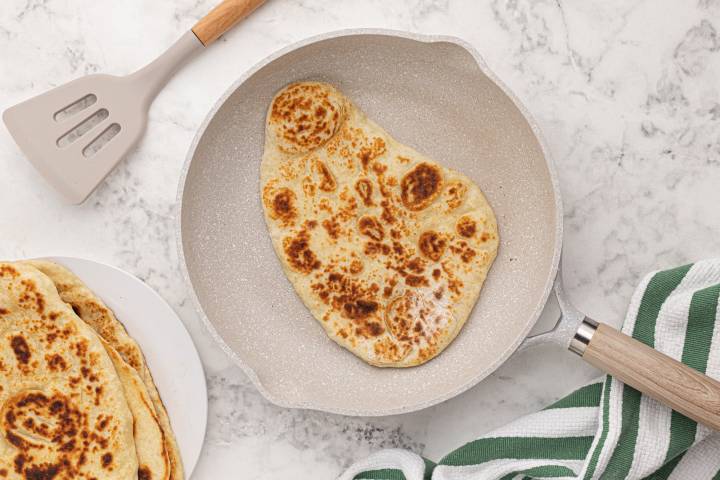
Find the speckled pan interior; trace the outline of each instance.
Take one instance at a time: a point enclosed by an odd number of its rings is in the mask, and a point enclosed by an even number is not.
[[[381,415],[413,411],[443,401],[471,387],[497,368],[517,347],[538,318],[550,290],[560,255],[561,221],[555,176],[535,127],[522,108],[487,69],[473,49],[457,39],[419,36],[395,32],[354,31],[330,34],[290,47],[261,63],[230,89],[208,116],[189,153],[180,190],[179,248],[185,275],[191,283],[198,308],[217,341],[248,374],[268,400],[283,406],[309,408],[352,415]],[[423,366],[407,369],[382,369],[369,366],[331,341],[295,294],[276,257],[263,219],[259,191],[259,168],[263,149],[265,113],[274,94],[289,82],[312,79],[333,83],[394,137],[473,179],[484,191],[497,215],[502,243],[480,298],[459,337],[440,355]]]

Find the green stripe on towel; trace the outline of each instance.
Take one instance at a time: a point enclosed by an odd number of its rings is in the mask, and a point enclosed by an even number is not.
[[[636,339],[651,347],[654,347],[655,341],[655,328],[657,319],[663,304],[683,279],[692,266],[691,264],[673,269],[656,273],[650,281],[643,296],[635,324],[632,336]]]
[[[581,388],[564,398],[545,408],[544,410],[548,410],[562,408],[597,407],[600,403],[600,399],[602,394],[603,384],[602,382],[597,382]]]
[[[682,362],[698,371],[705,373],[710,352],[720,292],[720,285],[715,285],[695,292],[692,297],[689,310],[688,319],[682,358]],[[695,440],[697,429],[696,422],[673,410],[671,420],[670,441],[665,461],[670,461],[690,447]]]
[[[570,468],[560,465],[546,465],[515,472],[503,476],[500,480],[511,480],[520,475],[526,475],[526,478],[552,478],[573,476],[576,474]]]
[[[359,474],[354,477],[354,480],[406,480],[406,478],[402,471],[398,469],[382,469],[378,470],[373,470],[364,472]],[[435,463],[427,459],[423,458],[425,465],[425,471],[424,480],[430,480],[435,466]]]
[[[602,420],[600,438],[593,451],[588,466],[584,480],[590,480],[593,476],[596,470],[600,454],[607,438],[609,427],[609,403],[612,383],[609,376],[607,376],[605,381],[603,394],[602,409]]]
[[[353,480],[406,480],[406,478],[401,470],[395,469],[383,469],[381,470],[375,470],[364,472],[355,476]]]
[[[469,443],[447,456],[439,463],[442,465],[474,465],[497,459],[543,459],[576,460],[585,458],[593,438],[592,436],[582,437],[554,438],[530,437],[484,438]]]

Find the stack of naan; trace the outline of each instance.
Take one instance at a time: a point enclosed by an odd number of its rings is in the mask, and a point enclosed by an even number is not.
[[[261,193],[265,217],[274,248],[295,290],[332,339],[372,365],[384,367],[407,367],[421,364],[436,356],[454,339],[469,316],[498,250],[499,237],[495,215],[479,187],[465,175],[447,168],[395,140],[332,85],[316,82],[305,82],[288,85],[275,96],[267,114],[265,148],[261,166]]]
[[[0,459],[0,479],[84,480],[119,479],[157,480],[183,479],[184,475],[177,445],[165,410],[139,347],[109,309],[72,273],[60,265],[45,261],[0,263]]]

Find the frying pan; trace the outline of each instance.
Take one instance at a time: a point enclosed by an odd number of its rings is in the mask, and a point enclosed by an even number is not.
[[[215,340],[248,375],[265,397],[277,405],[364,416],[396,414],[422,409],[457,395],[485,378],[519,348],[556,341],[628,383],[720,429],[720,384],[607,327],[586,318],[566,301],[558,272],[562,238],[562,210],[556,174],[542,137],[526,109],[487,67],[473,47],[459,39],[383,30],[347,30],[315,37],[281,50],[257,65],[227,91],[207,116],[188,153],[179,188],[178,246],[183,273],[190,284],[194,303]],[[478,301],[460,335],[441,355],[424,365],[408,369],[380,369],[367,365],[331,341],[297,296],[282,271],[265,226],[259,192],[259,168],[263,150],[265,113],[275,93],[289,82],[316,79],[336,85],[394,137],[471,178],[481,187],[497,215],[502,244]],[[525,339],[554,290],[561,308],[561,319],[551,332]]]

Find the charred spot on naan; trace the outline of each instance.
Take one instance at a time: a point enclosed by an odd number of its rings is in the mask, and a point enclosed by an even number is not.
[[[114,421],[113,416],[105,416],[102,422],[94,426],[89,425],[88,416],[75,406],[71,398],[60,393],[47,394],[41,390],[31,389],[19,393],[7,399],[3,405],[0,414],[5,438],[17,452],[14,459],[15,472],[23,478],[32,479],[77,478],[80,470],[89,459],[111,445],[113,431],[105,432],[109,424]],[[43,461],[36,461],[34,452],[43,452]],[[103,463],[102,456],[98,462]]]
[[[441,259],[447,246],[447,240],[440,234],[434,231],[426,231],[421,234],[418,241],[420,252],[426,257],[436,262]]]
[[[61,372],[67,370],[68,365],[63,356],[59,354],[55,353],[55,354],[45,354],[45,360],[50,370],[56,372]]]
[[[15,356],[17,362],[19,366],[23,367],[28,365],[32,356],[31,351],[26,339],[22,334],[11,336],[10,341],[10,346]]]
[[[282,188],[273,196],[272,205],[272,211],[276,218],[280,219],[285,223],[289,223],[296,217],[297,213],[295,206],[296,197],[294,192],[287,188]]]
[[[152,473],[148,467],[146,466],[140,466],[138,470],[138,480],[152,480]]]
[[[471,217],[467,216],[462,216],[456,224],[456,230],[459,235],[466,238],[470,238],[474,237],[477,231],[477,224]]]
[[[364,266],[362,261],[355,259],[356,260],[352,260],[350,264],[348,269],[351,274],[356,275],[360,273],[364,270]]]
[[[376,137],[369,142],[361,147],[357,155],[364,170],[374,166],[373,161],[386,153],[386,143],[382,138]],[[375,168],[376,173],[382,173],[377,171],[377,168]],[[383,172],[384,168],[380,167]]]
[[[387,153],[387,143],[383,137],[370,135],[362,128],[349,126],[346,121],[334,137],[323,147],[328,156],[335,157],[338,164],[344,165],[345,170],[352,172],[374,172],[378,174],[384,172],[387,167],[378,161]]]
[[[358,180],[355,184],[355,189],[362,201],[365,206],[373,206],[373,202],[372,198],[373,194],[373,185],[371,181],[365,178]]]
[[[467,185],[460,181],[456,180],[449,183],[445,191],[445,200],[448,207],[448,212],[456,209],[463,203],[465,195],[467,191]]]
[[[331,192],[335,191],[337,187],[337,183],[333,174],[326,164],[320,160],[316,159],[313,163],[313,169],[317,176],[318,176],[317,187],[321,190],[325,192]]]
[[[382,319],[382,306],[376,299],[379,288],[377,284],[368,285],[361,280],[335,271],[331,271],[320,282],[314,283],[311,287],[318,297],[335,312],[344,318],[350,320],[354,327],[353,333],[357,336],[364,338],[378,337],[385,332]]]
[[[368,215],[361,217],[358,221],[358,228],[359,232],[365,236],[370,238],[375,241],[379,242],[383,240],[385,236],[384,228],[380,222],[377,218],[373,216]]]
[[[73,407],[68,397],[58,394],[48,397],[44,392],[37,390],[27,390],[8,399],[4,404],[2,410],[3,427],[6,437],[18,450],[25,451],[32,449],[42,449],[47,444],[53,443],[58,445],[60,451],[70,451],[74,450],[72,442],[84,426],[85,417],[77,408]]]
[[[411,274],[405,275],[405,282],[407,286],[413,287],[428,286],[429,284],[427,278],[423,276],[419,275]]]
[[[274,182],[269,182],[263,190],[263,200],[270,214],[271,218],[279,222],[284,226],[288,226],[293,224],[297,216],[297,206],[296,208],[297,199],[296,194],[290,189],[286,187],[276,188]]]
[[[383,337],[375,342],[373,346],[373,352],[375,356],[375,361],[373,362],[377,365],[390,365],[401,361],[407,357],[412,351],[412,346],[407,343],[400,343],[389,337]]]
[[[333,241],[335,241],[341,236],[342,230],[340,225],[336,217],[331,217],[331,218],[323,220],[322,225],[330,239]]]
[[[477,254],[477,251],[470,246],[465,240],[460,240],[451,244],[449,248],[451,252],[459,257],[462,262],[466,264],[473,260]]]
[[[18,300],[18,304],[23,308],[35,311],[38,314],[42,316],[44,314],[45,306],[45,300],[43,294],[39,292],[34,281],[29,279],[25,279],[20,281],[23,291]]]
[[[288,263],[298,272],[304,274],[308,274],[322,266],[320,261],[310,247],[310,236],[307,230],[303,229],[294,237],[286,237],[283,242],[284,249]]]
[[[418,165],[404,176],[401,181],[401,197],[403,205],[408,209],[412,211],[417,211],[422,210],[428,207],[438,195],[442,186],[442,173],[438,167],[425,162]]]
[[[281,91],[275,98],[271,107],[269,117],[269,124],[278,142],[278,146],[283,152],[293,154],[311,151],[321,146],[334,136],[344,119],[345,109],[342,96],[330,86],[318,83],[304,83],[290,85]]]
[[[350,300],[343,304],[343,313],[345,317],[354,320],[365,319],[376,313],[378,311],[379,305],[377,302],[360,298],[361,299]]]
[[[302,189],[306,197],[310,198],[315,196],[316,190],[317,189],[312,177],[310,176],[305,176],[302,180]]]
[[[105,452],[101,457],[101,463],[104,469],[112,470],[113,458],[112,454],[109,452]]]
[[[419,257],[414,257],[407,262],[406,267],[409,270],[417,274],[421,274],[424,273],[427,263],[426,261]]]
[[[10,265],[4,264],[0,266],[0,278],[4,277],[8,277],[17,278],[20,274],[17,270]]]

